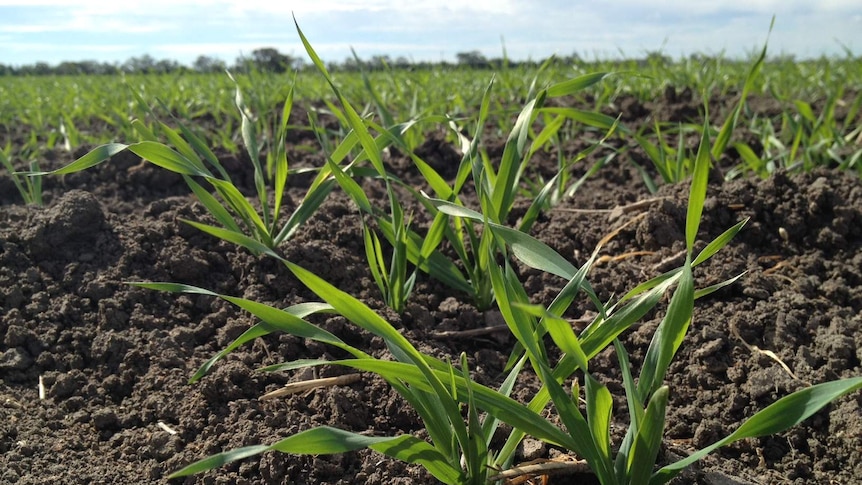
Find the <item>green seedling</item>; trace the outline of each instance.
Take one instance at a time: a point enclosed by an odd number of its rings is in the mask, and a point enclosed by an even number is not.
[[[638,144],[643,150],[665,183],[675,183],[680,182],[691,176],[695,163],[691,153],[685,151],[685,136],[691,129],[696,127],[692,125],[686,128],[681,125],[677,131],[677,148],[673,149],[664,140],[659,122],[655,121],[655,134],[657,141],[653,142],[646,136],[640,134],[634,137]],[[732,135],[739,121],[740,115],[743,111],[747,97],[754,87],[758,75],[765,61],[768,43],[765,42],[760,54],[750,67],[744,81],[740,98],[731,113],[725,120],[718,132],[710,154],[714,160],[719,160],[730,143]],[[644,169],[640,170],[646,184],[653,193],[657,190],[657,186]],[[704,91],[703,95],[705,108],[704,113],[707,122],[703,126],[702,130],[710,130],[708,114],[708,91]],[[774,23],[774,17],[770,29],[770,33]]]
[[[527,296],[510,267],[493,268],[495,291],[502,297],[496,300],[506,321],[544,385],[530,404],[532,412],[541,412],[551,401],[576,446],[570,449],[585,460],[601,484],[662,484],[707,454],[740,439],[768,435],[798,424],[838,397],[862,388],[862,378],[850,378],[809,387],[785,397],[751,417],[729,436],[683,459],[656,470],[656,462],[661,446],[670,389],[664,382],[671,361],[682,343],[692,320],[695,299],[732,283],[737,277],[701,290],[695,290],[692,268],[705,261],[728,243],[741,228],[744,221],[725,232],[695,256],[693,250],[703,209],[710,166],[707,130],[704,129],[693,175],[685,231],[687,254],[683,267],[638,286],[613,306],[599,307],[599,316],[577,337],[567,321],[558,316],[580,289],[588,290],[584,278],[597,254],[597,250],[586,264],[573,275],[561,294],[547,310],[530,304]],[[607,387],[589,374],[589,359],[612,341],[619,359],[628,406],[630,425],[619,448],[612,447],[609,439],[613,399]],[[646,355],[637,384],[631,373],[628,355],[617,336],[656,304],[675,285],[675,289],[664,318],[656,330]],[[555,367],[550,361],[542,336],[547,333],[565,355]],[[579,369],[585,382],[583,395],[576,379],[569,393],[561,385]],[[504,449],[509,449],[521,439],[520,430],[515,431]],[[585,414],[581,409],[580,400],[584,402]]]
[[[10,158],[11,145],[7,144],[6,148],[0,149],[0,164],[5,168],[19,193],[26,204],[40,206],[43,204],[42,197],[42,178],[39,176],[27,176],[23,173],[16,171]],[[29,163],[29,168],[31,172],[39,172],[39,166],[38,161],[34,160]]]
[[[472,141],[462,134],[455,123],[449,123],[452,130],[458,134],[464,154],[454,184],[450,187],[437,172],[420,160],[414,159],[420,172],[424,175],[436,197],[424,195],[420,200],[436,217],[442,207],[450,207],[449,212],[442,211],[451,221],[444,235],[460,260],[466,274],[459,279],[449,272],[441,272],[445,277],[467,282],[476,305],[481,310],[489,309],[494,299],[493,290],[489,276],[489,268],[494,258],[488,256],[487,248],[493,248],[490,235],[477,229],[477,223],[463,216],[461,210],[476,213],[463,205],[459,195],[468,178],[472,179],[479,201],[479,211],[489,222],[499,225],[508,225],[514,202],[520,190],[526,168],[533,154],[559,129],[559,124],[543,131],[537,136],[532,133],[532,124],[547,99],[568,96],[595,84],[606,77],[608,73],[595,73],[568,80],[543,89],[524,106],[507,138],[501,160],[496,166],[479,147],[489,112],[491,84],[485,89]],[[528,232],[537,218],[542,208],[546,207],[557,185],[557,176],[541,188],[517,226],[518,231]],[[531,134],[537,140],[530,148],[527,143]],[[410,254],[418,253],[414,248]],[[451,209],[454,205],[460,209]]]
[[[408,267],[408,244],[410,240],[410,217],[405,214],[403,207],[393,187],[394,182],[385,169],[381,154],[383,147],[380,143],[394,143],[404,148],[404,131],[394,129],[386,130],[377,126],[379,131],[389,136],[374,138],[368,128],[369,123],[362,119],[351,104],[336,86],[325,66],[297,25],[297,30],[310,58],[331,87],[341,106],[341,110],[334,109],[347,124],[362,150],[361,154],[371,163],[374,175],[384,182],[388,198],[390,213],[386,215],[372,205],[358,184],[328,155],[327,166],[336,181],[364,213],[375,218],[378,223],[390,230],[391,257],[387,261],[380,238],[374,230],[363,219],[363,237],[367,261],[372,275],[387,305],[397,312],[402,312],[415,284],[418,269],[442,241],[442,233],[437,231],[438,236],[425,238],[411,272]],[[385,123],[394,128],[395,123],[365,76],[366,86],[374,97]],[[349,138],[333,151],[347,151],[354,142],[354,138]],[[321,145],[325,148],[327,144],[321,140]]]
[[[251,446],[221,453],[192,464],[172,474],[170,478],[186,476],[267,451],[308,454],[340,453],[366,447],[400,460],[421,465],[444,484],[485,484],[488,476],[488,446],[496,428],[495,420],[480,421],[479,410],[488,407],[489,396],[501,395],[499,407],[515,417],[523,407],[510,399],[503,399],[511,390],[519,368],[514,370],[498,392],[471,382],[465,358],[461,357],[461,368],[421,353],[393,327],[358,300],[332,286],[313,274],[294,264],[284,261],[292,273],[326,303],[290,311],[283,311],[243,299],[219,295],[194,287],[165,283],[137,283],[143,287],[167,291],[213,295],[223,298],[252,313],[262,320],[203,366],[193,380],[200,378],[220,358],[243,343],[272,331],[279,331],[330,344],[350,354],[353,358],[339,361],[301,360],[266,367],[264,371],[279,372],[326,364],[339,365],[380,375],[390,383],[420,415],[429,433],[430,443],[409,435],[389,437],[371,437],[326,426],[308,430],[268,446]],[[358,326],[382,338],[386,343],[393,360],[381,360],[345,343],[337,337],[304,320],[304,316],[316,311],[334,311]],[[460,403],[468,404],[467,421],[462,417]],[[549,426],[536,422],[540,434]]]

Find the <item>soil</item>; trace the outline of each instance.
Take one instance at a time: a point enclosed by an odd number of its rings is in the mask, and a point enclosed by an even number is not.
[[[130,286],[129,281],[180,282],[281,307],[316,299],[276,261],[247,253],[185,225],[179,219],[208,220],[179,177],[122,153],[109,162],[79,174],[45,179],[45,208],[23,206],[8,179],[0,183],[0,483],[19,484],[166,483],[165,475],[193,461],[223,450],[269,442],[321,424],[381,435],[423,432],[417,417],[383,381],[369,374],[352,383],[269,400],[259,397],[288,383],[311,378],[313,373],[262,373],[260,366],[301,358],[338,358],[332,348],[284,335],[269,335],[233,351],[196,384],[186,384],[198,367],[256,322],[250,316],[217,298],[164,293]],[[807,174],[776,173],[767,180],[745,179],[711,183],[699,237],[704,244],[743,218],[751,218],[731,244],[694,272],[700,287],[745,273],[737,283],[696,302],[694,322],[668,375],[671,397],[662,461],[683,456],[732,432],[742,420],[788,393],[813,383],[862,374],[862,182],[857,175],[823,169]],[[541,216],[532,233],[578,265],[604,236],[632,220],[602,251],[603,260],[588,276],[603,301],[681,263],[688,185],[664,184],[652,195],[629,160],[638,158],[634,147],[585,183],[575,195]],[[284,256],[362,300],[384,316],[425,352],[454,358],[465,351],[480,383],[497,383],[514,341],[503,332],[477,338],[445,338],[440,332],[484,328],[487,317],[464,295],[422,275],[403,315],[385,309],[363,258],[360,217],[353,203],[336,190],[321,209],[282,249]],[[740,441],[704,459],[677,479],[677,483],[730,484],[862,484],[862,394],[856,393],[836,401],[799,426],[775,436]],[[175,483],[228,484],[295,483],[299,484],[434,483],[428,473],[367,450],[331,456],[299,456],[270,453],[228,465]],[[615,109],[631,124],[698,116],[700,101],[674,91],[651,103],[622,100]],[[382,343],[335,316],[312,320],[354,345],[383,356]],[[664,309],[660,307],[622,337],[637,367]],[[418,154],[448,177],[460,154],[438,138],[429,137]],[[556,277],[520,268],[525,287],[537,302],[548,303],[565,282]],[[611,349],[597,356],[593,368],[619,397],[622,389]],[[296,139],[290,154],[295,165],[322,163],[311,139]],[[388,164],[402,178],[422,187],[407,157],[393,151]],[[253,183],[239,155],[219,154],[246,189]],[[531,443],[521,459],[556,457],[561,451]],[[289,206],[301,200],[308,177],[290,178]],[[51,153],[42,166],[61,166],[86,152],[83,148],[74,154]],[[539,153],[530,173],[548,171],[557,154]],[[650,199],[654,201],[619,216],[610,209]],[[554,476],[550,484],[583,483],[584,475]],[[348,374],[343,368],[323,367],[318,378]],[[751,109],[775,110],[774,102],[754,99]],[[617,401],[618,430],[625,426],[623,401]],[[379,188],[366,181],[366,190],[383,202]],[[574,318],[591,309],[586,303],[571,309]],[[501,141],[489,143],[489,155],[499,156]],[[526,375],[520,396],[536,385]],[[731,154],[721,160],[720,167],[735,164]],[[586,146],[564,146],[571,155]]]

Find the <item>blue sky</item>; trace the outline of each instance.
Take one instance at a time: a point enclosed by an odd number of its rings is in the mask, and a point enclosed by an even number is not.
[[[695,53],[744,56],[763,46],[773,13],[777,19],[769,44],[770,55],[791,54],[801,58],[844,54],[843,46],[862,56],[862,2],[858,0],[734,0],[694,1],[672,0],[597,2],[570,0],[487,0],[459,1],[329,0],[299,1],[245,0],[241,1],[163,0],[132,1],[112,0],[36,0],[30,1],[0,0],[0,64],[17,66],[41,61],[55,64],[64,61],[94,60],[114,63],[145,54],[190,65],[199,54],[216,57],[229,63],[259,47],[274,47],[284,53],[305,57],[291,18],[293,12],[306,35],[324,60],[341,61],[350,56],[351,45],[363,59],[376,55],[404,56],[414,60],[453,60],[458,52],[478,50],[488,57],[500,57],[503,41],[511,59],[544,58],[552,54],[567,55],[577,53],[586,58],[636,57],[657,49],[674,58]]]

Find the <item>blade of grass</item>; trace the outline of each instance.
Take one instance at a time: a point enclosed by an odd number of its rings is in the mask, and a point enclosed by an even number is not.
[[[735,431],[725,438],[657,471],[650,480],[650,485],[660,485],[666,483],[681,471],[715,450],[744,438],[753,438],[770,435],[782,431],[799,424],[836,399],[862,388],[862,377],[853,377],[819,384],[802,389],[780,399],[748,419]]]

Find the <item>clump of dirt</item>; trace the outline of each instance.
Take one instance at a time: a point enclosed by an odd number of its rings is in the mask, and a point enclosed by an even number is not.
[[[316,425],[327,425],[380,435],[424,432],[417,416],[382,380],[368,374],[347,385],[271,400],[259,400],[260,395],[312,375],[256,372],[260,366],[301,358],[338,358],[335,349],[285,335],[268,335],[231,353],[197,384],[186,384],[198,367],[256,322],[250,316],[214,297],[166,294],[129,285],[133,281],[178,281],[285,308],[314,298],[276,261],[253,256],[185,225],[179,219],[203,220],[207,217],[178,179],[133,159],[120,158],[81,174],[49,182],[46,208],[25,207],[2,201],[0,222],[0,483],[164,483],[167,474],[195,460],[226,449],[271,442]],[[671,391],[664,461],[685,455],[732,432],[741,421],[786,394],[810,384],[862,374],[862,181],[852,174],[818,171],[802,175],[778,173],[766,180],[739,180],[710,186],[699,238],[700,247],[740,220],[749,219],[744,229],[725,249],[695,271],[701,287],[745,273],[737,283],[697,302],[691,330],[667,376]],[[578,265],[604,236],[630,222],[602,250],[603,260],[588,276],[602,300],[681,264],[688,186],[664,185],[651,195],[630,163],[614,163],[604,168],[572,197],[542,216],[533,233]],[[504,334],[472,339],[439,338],[439,331],[463,331],[487,325],[467,296],[422,276],[403,316],[386,311],[364,261],[358,210],[338,191],[283,249],[283,255],[371,305],[427,353],[454,357],[466,351],[481,383],[497,383],[514,341]],[[678,483],[862,483],[862,397],[858,393],[837,401],[800,426],[775,436],[741,441],[707,458],[679,479]],[[429,473],[368,451],[332,456],[296,456],[268,453],[178,483],[434,483]],[[378,356],[386,353],[382,343],[336,316],[314,320],[341,338]],[[662,314],[661,307],[622,338],[637,369]],[[522,268],[523,283],[536,301],[548,303],[565,282],[558,278]],[[458,152],[434,138],[421,148],[429,161],[449,176]],[[610,350],[597,356],[593,370],[621,393],[615,355]],[[697,99],[670,91],[663,109],[682,115],[684,104],[695,110]],[[397,159],[390,166],[410,181],[410,161]],[[323,367],[317,377],[344,375],[344,368]],[[291,185],[290,205],[301,200],[303,187]],[[591,310],[587,302],[572,309],[574,319]],[[558,451],[541,446],[536,459]],[[620,400],[614,412],[622,419],[626,414]],[[552,483],[571,483],[572,477],[557,477]],[[525,378],[524,391],[537,384]],[[127,183],[129,172],[141,183]],[[58,156],[56,166],[72,161]]]

